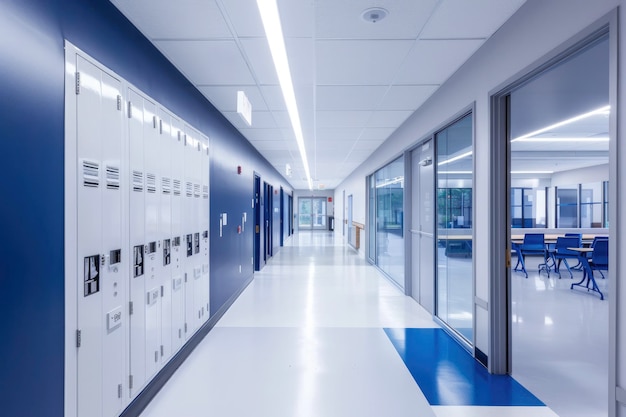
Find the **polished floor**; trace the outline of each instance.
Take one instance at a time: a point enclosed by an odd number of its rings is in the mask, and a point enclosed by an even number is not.
[[[325,232],[306,232],[294,235],[262,271],[255,274],[254,280],[142,413],[142,417],[261,416],[273,417],[394,416],[449,417],[472,416],[555,417],[555,413],[510,377],[492,381],[490,386],[482,385],[488,379],[472,359],[435,324],[430,315],[342,242]],[[505,396],[516,400],[483,400],[472,402],[476,392],[509,391]]]

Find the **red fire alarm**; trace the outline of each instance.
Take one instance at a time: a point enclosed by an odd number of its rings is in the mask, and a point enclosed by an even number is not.
[[[332,203],[333,199],[332,197],[328,197],[328,202],[331,203]]]
[[[241,225],[238,225],[237,229],[237,233],[240,234],[242,233],[242,229]]]
[[[242,168],[241,166],[237,166],[237,172],[240,176],[242,172]]]

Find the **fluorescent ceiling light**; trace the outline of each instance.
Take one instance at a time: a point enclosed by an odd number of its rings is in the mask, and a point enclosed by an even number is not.
[[[275,67],[285,102],[304,167],[305,173],[310,190],[313,189],[303,136],[295,95],[286,52],[278,8],[275,0],[257,0],[257,4],[261,17]]]
[[[514,142],[552,142],[556,143],[561,142],[608,142],[610,138],[606,137],[544,137],[521,137],[511,141]]]
[[[587,118],[598,115],[610,115],[610,106],[605,106],[600,108],[574,117],[557,123],[538,130],[534,131],[511,140],[513,142],[523,140],[546,132]]]
[[[438,161],[438,166],[444,165],[450,163],[464,158],[468,156],[472,155],[472,151],[468,151],[470,152],[467,152],[449,159],[439,162]]]

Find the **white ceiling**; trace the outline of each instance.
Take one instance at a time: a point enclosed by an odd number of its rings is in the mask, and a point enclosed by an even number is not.
[[[314,188],[333,189],[377,148],[461,66],[526,0],[277,0],[279,8]],[[275,71],[255,0],[111,0],[129,19],[207,98],[258,150],[284,176],[286,163],[292,167],[294,173],[286,180],[296,189],[308,189],[304,171]],[[244,90],[252,106],[252,126],[247,126],[236,112],[236,95],[238,90]],[[390,14],[375,24],[361,20],[362,11],[372,7],[383,7]]]

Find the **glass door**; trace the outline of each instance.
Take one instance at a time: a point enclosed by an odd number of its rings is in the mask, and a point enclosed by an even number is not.
[[[298,228],[301,230],[326,230],[327,223],[326,204],[326,197],[300,197],[298,201],[299,210],[298,219]]]

